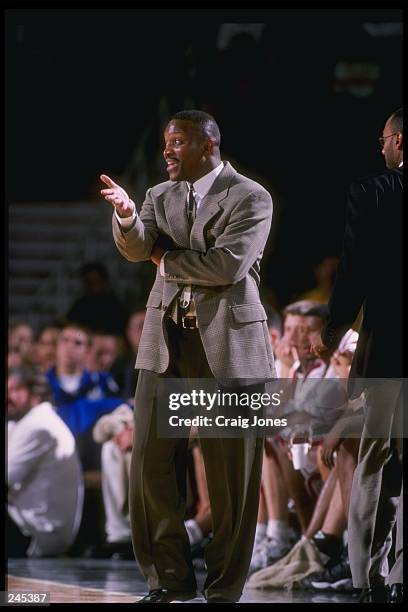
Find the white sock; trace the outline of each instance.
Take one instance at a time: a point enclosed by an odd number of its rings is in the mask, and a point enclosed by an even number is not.
[[[267,533],[267,524],[265,523],[257,523],[256,527],[255,538],[255,539],[259,540],[265,538],[265,537]]]
[[[186,528],[190,543],[191,546],[199,542],[203,539],[203,534],[201,529],[198,524],[194,519],[191,519],[184,522]]]
[[[291,531],[288,524],[284,521],[275,519],[269,519],[267,526],[267,536],[270,538],[287,539]]]

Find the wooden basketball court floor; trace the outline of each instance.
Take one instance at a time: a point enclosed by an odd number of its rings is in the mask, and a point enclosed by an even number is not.
[[[134,603],[146,594],[147,590],[143,579],[138,569],[136,562],[111,560],[62,558],[55,559],[8,559],[7,591],[29,591],[50,593],[50,603]],[[356,603],[356,598],[352,594],[346,593],[316,592],[295,590],[291,592],[283,590],[259,590],[245,589],[240,603]],[[205,571],[196,568],[197,581],[199,589],[203,584],[205,579]],[[200,603],[205,603],[204,598]]]

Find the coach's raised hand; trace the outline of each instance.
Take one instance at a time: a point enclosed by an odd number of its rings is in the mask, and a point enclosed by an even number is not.
[[[101,189],[101,195],[114,206],[119,216],[123,218],[130,217],[133,215],[135,208],[135,204],[129,197],[126,191],[120,186],[114,182],[111,178],[103,174],[100,177],[101,181],[106,184],[108,188]]]

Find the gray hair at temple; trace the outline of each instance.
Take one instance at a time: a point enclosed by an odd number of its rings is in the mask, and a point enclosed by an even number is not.
[[[41,402],[47,401],[51,401],[52,397],[52,393],[47,378],[41,371],[38,366],[34,366],[25,364],[18,366],[14,366],[8,370],[8,377],[17,377],[21,385],[27,388],[32,396],[39,397]]]
[[[401,132],[403,135],[403,109],[402,107],[398,109],[390,116],[390,120],[394,130],[397,132]]]
[[[293,315],[308,316],[314,316],[319,318],[325,321],[328,316],[328,305],[316,301],[310,300],[300,300],[298,301],[287,305],[283,311],[283,315],[285,316],[289,314]]]

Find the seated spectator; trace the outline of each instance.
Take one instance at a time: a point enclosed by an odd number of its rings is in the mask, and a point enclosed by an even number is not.
[[[34,344],[34,331],[31,325],[24,323],[14,323],[9,327],[8,334],[8,340],[9,366],[18,365],[21,363],[31,363]]]
[[[130,351],[117,357],[110,370],[116,381],[119,386],[121,397],[128,403],[133,406],[134,399],[138,375],[139,370],[135,370],[135,363],[138,350],[145,317],[145,311],[134,311],[129,317],[126,329],[126,338],[130,347]]]
[[[36,368],[26,365],[10,369],[8,376],[7,406],[8,428],[7,451],[7,496],[8,510],[6,540],[8,556],[48,557],[61,554],[72,544],[80,525],[83,502],[83,487],[82,472],[73,437],[70,431],[57,414],[49,401],[50,390],[44,375]]]
[[[342,536],[346,521],[344,513],[338,480],[336,475],[333,471],[327,479],[317,501],[311,523],[301,539],[296,542],[285,555],[272,564],[259,570],[251,575],[248,582],[248,588],[283,588],[290,589],[297,587],[321,590],[328,588],[332,590],[353,590],[350,578],[344,570],[344,550]],[[316,586],[308,582],[310,577],[317,578]]]
[[[321,569],[307,574],[299,583],[302,588],[317,590],[346,591],[353,590],[352,579],[347,549],[341,546],[344,536],[344,531],[347,527],[347,520],[350,503],[351,484],[355,468],[357,464],[359,438],[347,438],[338,447],[336,464],[330,472],[327,481],[332,480],[335,484],[335,489],[332,493],[327,510],[317,507],[316,516],[312,517],[311,523],[304,537],[313,539],[319,551],[323,553]],[[319,523],[322,527],[316,530]],[[319,506],[320,496],[317,505]],[[323,497],[324,488],[321,495]]]
[[[266,567],[286,554],[298,539],[299,535],[289,523],[289,494],[276,452],[273,441],[268,438],[265,443],[265,448],[263,460],[259,509],[254,544],[253,553],[249,570],[249,575],[262,568]]]
[[[8,369],[10,368],[19,366],[23,364],[24,362],[23,358],[21,354],[18,346],[14,345],[9,345],[8,349],[7,358],[7,365]]]
[[[88,357],[90,346],[90,332],[78,324],[68,323],[62,330],[58,338],[57,345],[56,366],[48,370],[46,375],[52,390],[54,404],[59,415],[74,435],[84,470],[100,470],[100,447],[93,442],[92,435],[92,428],[100,416],[109,413],[123,402],[118,396],[118,386],[110,374],[105,372],[90,372],[85,366]]]
[[[326,307],[316,302],[305,300],[289,305],[284,312],[284,334],[276,346],[276,367],[282,384],[286,389],[281,405],[274,416],[284,416],[288,422],[288,426],[281,430],[275,438],[270,440],[267,447],[269,451],[264,457],[262,484],[266,511],[266,516],[258,516],[257,535],[250,568],[250,574],[273,563],[288,552],[296,539],[296,535],[288,524],[287,505],[288,498],[292,498],[302,533],[306,531],[314,510],[314,501],[306,486],[306,479],[317,470],[317,447],[322,441],[323,434],[328,431],[344,409],[346,398],[345,387],[337,384],[320,385],[320,380],[325,377],[328,370],[328,364],[315,357],[310,350],[311,339],[322,327],[327,311]],[[313,449],[309,456],[308,466],[301,471],[294,469],[288,453],[288,444],[294,425],[312,426],[313,438]]]
[[[131,531],[128,494],[129,488],[129,475],[133,437],[134,422],[133,412],[127,404],[122,404],[111,413],[100,418],[93,428],[93,437],[96,442],[102,444],[101,464],[102,478],[102,489],[105,512],[105,523],[106,543],[101,546],[90,547],[85,553],[86,557],[101,558],[133,559],[134,555],[131,543]],[[192,517],[185,522],[186,528],[193,554],[203,545],[212,529],[211,513],[202,455],[201,450],[196,442],[192,444],[192,451],[194,466],[194,479],[197,490],[198,502]]]
[[[117,358],[124,353],[124,341],[123,337],[115,334],[101,333],[96,332],[92,334],[91,347],[88,355],[87,366],[88,369],[93,372],[111,372],[112,367]]]
[[[303,588],[318,590],[326,589],[339,591],[352,589],[351,575],[347,552],[343,545],[344,531],[346,527],[352,479],[357,460],[358,442],[358,428],[362,429],[362,419],[359,425],[355,417],[361,404],[360,398],[358,407],[354,399],[341,417],[334,425],[319,448],[322,452],[317,455],[318,465],[324,484],[315,505],[311,519],[304,533],[303,539],[288,551],[286,555],[277,562],[270,562],[271,572],[263,569],[250,580],[250,584],[256,588],[286,586],[296,583]],[[347,379],[358,335],[350,329],[342,338],[336,353],[342,357],[331,358],[331,376]],[[338,449],[336,464],[334,469],[334,449]],[[345,438],[341,438],[340,433],[344,432]]]
[[[85,552],[85,556],[103,558],[134,559],[131,541],[131,530],[129,514],[129,502],[128,497],[130,461],[133,442],[133,410],[126,404],[122,404],[109,414],[101,417],[93,427],[93,437],[96,443],[102,444],[101,461],[102,491],[105,514],[105,523],[106,545],[92,547]]]
[[[347,396],[345,387],[336,377],[328,377],[330,363],[315,356],[311,351],[311,342],[314,336],[320,332],[327,314],[327,306],[311,301],[305,300],[289,305],[285,310],[284,335],[276,348],[276,352],[281,378],[284,370],[287,381],[285,392],[281,399],[280,409],[276,411],[276,416],[285,415],[289,426],[279,432],[281,438],[288,440],[293,427],[297,424],[306,424],[311,427],[315,441],[322,439],[322,435],[326,433],[344,410],[347,404]],[[325,384],[321,383],[321,379],[325,379]]]
[[[34,332],[32,326],[26,323],[15,323],[10,326],[9,331],[9,344],[18,346],[22,355],[25,356],[31,352],[34,342]]]
[[[325,437],[321,451],[322,462],[330,471],[330,477],[334,475],[337,480],[341,498],[337,520],[333,521],[333,512],[328,511],[328,522],[335,525],[347,520],[350,505],[351,489],[354,472],[357,464],[359,444],[363,426],[363,420],[364,398],[361,396],[348,402],[347,409],[342,416],[333,426]],[[352,590],[352,578],[348,555],[346,547],[339,559],[331,557],[323,565],[321,570],[310,573],[300,583],[300,587],[315,590]],[[355,332],[349,330],[341,340],[338,348],[334,353],[331,359],[331,367],[340,378],[348,379],[356,344]],[[323,534],[328,529],[323,526],[322,530]]]
[[[347,547],[342,546],[349,510],[353,475],[357,464],[359,441],[363,425],[363,415],[364,399],[362,396],[353,400],[349,400],[348,407],[343,415],[335,424],[325,438],[321,451],[321,459],[323,464],[330,469],[325,485],[318,499],[312,519],[305,533],[305,538],[312,540],[320,554],[321,568],[311,572],[304,565],[305,577],[301,579],[298,575],[298,586],[315,591],[353,591],[353,585]],[[343,356],[339,359],[332,359],[332,366],[340,378],[348,378],[355,345],[346,358],[346,346],[352,336],[348,331],[339,343],[338,351]]]
[[[126,313],[121,301],[109,286],[109,276],[107,268],[102,263],[96,262],[90,262],[83,265],[80,270],[81,275],[85,290],[84,295],[76,300],[69,309],[66,317],[69,321],[78,323],[92,331],[123,335],[125,331]]]
[[[42,328],[37,337],[35,345],[35,362],[40,368],[42,372],[45,372],[56,365],[56,349],[58,337],[61,330],[61,327],[56,324],[48,324]]]

